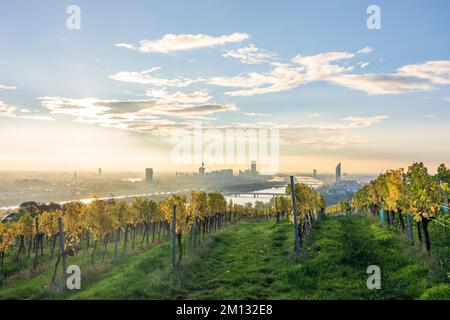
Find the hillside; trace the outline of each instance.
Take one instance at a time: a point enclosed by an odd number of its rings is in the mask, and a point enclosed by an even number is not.
[[[304,245],[300,262],[295,263],[292,253],[292,226],[286,222],[280,223],[261,221],[243,222],[212,235],[195,251],[185,256],[174,273],[170,264],[170,246],[167,242],[127,259],[112,267],[90,271],[82,280],[82,290],[57,295],[44,288],[45,276],[41,276],[12,285],[7,285],[0,289],[0,298],[81,299],[393,299],[450,298],[450,286],[445,284],[446,276],[431,260],[408,245],[407,240],[363,216],[327,218],[316,227]],[[367,267],[374,264],[380,266],[382,275],[381,290],[368,290],[366,286]]]

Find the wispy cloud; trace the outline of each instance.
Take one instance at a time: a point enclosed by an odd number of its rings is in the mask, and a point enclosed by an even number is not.
[[[239,59],[242,63],[247,64],[258,64],[266,62],[270,62],[275,56],[275,54],[256,47],[255,45],[251,44],[249,46],[232,50],[227,51],[222,55],[225,57],[229,57]]]
[[[0,101],[0,116],[5,117],[15,117],[16,110],[17,109],[13,106],[8,105],[2,101]]]
[[[311,56],[304,56],[298,55],[291,60],[297,65],[278,63],[272,63],[273,69],[266,73],[258,73],[254,72],[246,75],[242,75],[231,77],[215,77],[208,79],[208,83],[228,87],[238,87],[246,89],[226,92],[226,95],[233,96],[251,96],[259,94],[278,92],[292,89],[304,84],[314,81],[324,80],[333,75],[352,70],[352,67],[343,67],[336,64],[331,64],[331,62],[350,58],[354,57],[354,54],[341,52],[329,52]]]
[[[375,124],[377,124],[384,120],[388,118],[388,116],[384,115],[378,115],[380,116],[366,117],[346,117],[340,120],[342,120],[349,124],[347,125],[351,128],[363,128],[371,126]]]
[[[105,100],[94,98],[75,99],[58,97],[40,97],[41,105],[45,108],[49,110],[51,114],[63,114],[73,116],[75,122],[93,124],[97,124],[102,126],[135,131],[152,133],[151,128],[155,128],[155,134],[167,133],[168,128],[168,124],[175,129],[178,122],[184,128],[188,122],[185,120],[212,120],[211,116],[218,113],[231,112],[235,112],[240,109],[234,104],[219,104],[209,103],[199,104],[171,102],[162,99],[130,100],[123,101],[119,100]],[[158,123],[165,128],[163,131],[157,130]],[[176,121],[176,119],[183,119],[183,121]],[[144,126],[146,130],[141,130]]]
[[[120,72],[109,76],[110,79],[118,81],[135,83],[142,84],[148,84],[156,86],[175,87],[184,87],[189,86],[199,81],[183,77],[181,77],[170,79],[161,78],[150,75],[154,72],[161,69],[160,67],[153,68],[138,72],[134,71],[130,72],[126,71]]]
[[[241,112],[241,114],[248,116],[270,116],[270,114],[263,113],[249,112]]]
[[[307,117],[310,118],[316,118],[320,117],[320,114],[318,113],[310,113],[312,114],[308,114]]]
[[[2,101],[0,101],[0,117],[6,117],[22,119],[36,120],[53,121],[54,119],[48,116],[44,116],[38,115],[34,116],[26,115],[18,115],[17,112],[17,107],[10,105],[9,105]],[[24,113],[28,113],[25,111],[26,112],[23,111],[28,109],[20,109],[19,112]]]
[[[181,129],[189,130],[194,128],[198,120],[209,120],[211,115],[224,112],[239,112],[248,116],[263,116],[264,114],[240,111],[234,104],[193,104],[170,102],[163,100],[132,100],[128,101],[112,100],[103,100],[94,98],[74,99],[55,97],[40,97],[42,106],[49,110],[51,114],[62,114],[74,116],[74,122],[91,124],[155,135],[169,135]],[[281,143],[306,145],[316,149],[338,149],[365,144],[371,142],[368,138],[355,134],[354,130],[369,127],[382,122],[388,116],[382,115],[369,117],[348,117],[341,119],[341,123],[328,123],[298,124],[294,125],[288,124],[279,124],[271,122],[236,123],[213,125],[205,122],[203,127],[219,129],[275,128],[280,129]],[[14,111],[5,108],[0,108],[1,112],[8,113]]]
[[[215,76],[207,78],[192,79],[184,77],[176,77],[171,79],[156,77],[152,73],[160,69],[159,67],[139,72],[133,72],[123,71],[110,76],[113,80],[167,87],[186,87],[196,83],[226,87],[237,89],[225,92],[226,96],[236,97],[241,96],[250,96],[287,91],[312,82],[324,81],[332,84],[351,89],[365,92],[370,95],[377,95],[398,94],[419,91],[431,91],[438,85],[450,84],[450,60],[429,61],[422,64],[408,65],[399,68],[391,73],[355,73],[355,66],[365,69],[370,62],[357,62],[353,66],[350,61],[358,55],[372,52],[372,47],[366,47],[354,53],[348,52],[327,52],[309,56],[297,55],[291,59],[289,63],[282,63],[271,60],[275,55],[251,45],[247,47],[226,51],[223,56],[240,59],[242,63],[253,64],[264,62],[270,63],[271,69],[265,72],[253,72],[240,74],[233,76]]]
[[[179,91],[172,93],[168,93],[164,87],[163,89],[159,90],[153,89],[147,90],[146,95],[149,97],[157,99],[168,102],[189,103],[205,103],[209,102],[212,98],[206,90],[196,91],[189,93],[184,93]]]
[[[422,64],[417,64],[407,65],[399,68],[396,74],[400,76],[407,77],[412,77],[420,79],[427,80],[435,84],[445,85],[450,83],[450,60],[443,60],[439,61],[429,61]]]
[[[0,84],[0,90],[14,90],[18,88],[14,86],[10,86],[2,85]]]
[[[337,150],[350,147],[354,147],[368,144],[372,141],[368,138],[355,133],[354,130],[369,127],[379,123],[388,117],[380,114],[380,116],[364,117],[347,117],[343,119],[341,123],[327,123],[327,122],[308,124],[281,124],[273,122],[237,123],[216,127],[219,129],[260,129],[258,128],[268,129],[275,128],[279,130],[280,136],[280,141],[282,144],[303,145],[307,146],[313,149],[324,150]]]
[[[118,43],[117,42],[116,47],[119,47],[129,49],[137,50],[137,49],[134,45],[126,43]]]
[[[366,46],[366,47],[357,51],[356,54],[367,54],[373,51],[373,48]]]
[[[189,50],[222,46],[228,43],[236,43],[241,42],[250,38],[247,33],[233,33],[233,34],[218,36],[219,37],[202,34],[166,34],[161,39],[153,40],[141,40],[138,46],[127,43],[119,43],[115,46],[139,51],[145,53],[157,52],[158,53],[172,53]]]
[[[247,88],[245,89],[226,92],[225,94],[229,96],[250,96],[267,93],[277,92],[289,90],[298,86],[306,81],[305,77],[299,72],[299,70],[287,64],[274,63],[274,69],[267,73],[252,73],[231,77],[213,77],[207,80],[209,84],[217,85],[226,87]]]
[[[430,91],[434,88],[432,84],[414,78],[391,75],[387,74],[383,75],[373,74],[365,74],[361,75],[357,74],[345,74],[347,75],[342,75],[328,79],[329,82],[348,88],[365,92],[371,95],[397,94],[414,91]]]
[[[361,69],[363,69],[367,67],[367,65],[368,67],[370,63],[368,62],[358,62],[357,65],[359,65]]]

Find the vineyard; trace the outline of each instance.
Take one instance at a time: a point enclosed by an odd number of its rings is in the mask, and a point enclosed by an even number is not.
[[[135,198],[131,204],[124,201],[106,201],[96,200],[88,204],[72,202],[60,206],[55,204],[41,205],[32,202],[23,204],[10,221],[0,224],[0,285],[16,277],[34,277],[43,270],[52,269],[52,276],[48,281],[56,292],[60,290],[62,281],[58,281],[58,270],[63,276],[70,262],[94,265],[98,263],[103,264],[108,260],[114,264],[128,254],[140,252],[158,243],[173,240],[172,252],[177,251],[177,265],[182,261],[183,254],[197,247],[210,234],[242,221],[259,219],[280,221],[291,216],[292,207],[289,198],[284,196],[276,196],[267,204],[256,202],[255,206],[227,203],[223,195],[218,192],[211,193],[192,191],[188,198],[183,195],[174,195],[159,202],[142,198]],[[319,212],[323,214],[325,205],[320,194],[316,194],[307,186],[296,184],[296,194],[299,205],[300,234],[306,235],[315,223]]]
[[[450,217],[448,213],[448,194],[450,182],[450,171],[444,164],[439,167],[435,176],[429,175],[427,168],[421,163],[414,163],[405,171],[404,169],[390,170],[383,174],[356,193],[350,204],[346,199],[326,210],[331,214],[341,212],[351,213],[352,209],[364,212],[368,212],[401,233],[407,234],[412,244],[416,244],[420,248],[424,246],[428,254],[433,255],[438,261],[441,267],[450,270],[450,239],[449,235],[450,223]]]
[[[304,184],[291,182],[286,188],[285,195],[273,197],[270,202],[240,205],[227,202],[221,193],[193,191],[188,195],[175,194],[159,202],[139,197],[130,202],[109,200],[95,200],[90,203],[71,202],[63,205],[26,203],[0,227],[1,281],[0,298],[55,299],[64,298],[96,299],[100,298],[151,299],[348,299],[384,299],[449,298],[448,273],[448,247],[446,202],[450,171],[442,165],[436,176],[430,176],[422,163],[414,163],[405,173],[402,169],[388,171],[357,192],[351,202],[347,199],[326,208],[322,194]],[[386,280],[382,291],[371,291],[366,289],[367,265],[381,265]],[[78,265],[83,273],[83,290],[70,292],[65,286],[68,265]],[[410,246],[412,242],[433,257],[417,255],[422,251]]]

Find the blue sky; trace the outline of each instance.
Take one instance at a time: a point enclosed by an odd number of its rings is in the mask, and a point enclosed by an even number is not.
[[[450,148],[446,142],[450,136],[450,41],[450,3],[445,1],[129,1],[0,1],[0,41],[0,133],[7,138],[0,142],[0,148],[10,151],[0,157],[0,166],[6,169],[41,168],[92,168],[100,163],[107,169],[139,168],[150,162],[168,171],[169,132],[179,127],[189,129],[192,122],[201,120],[210,127],[275,126],[281,127],[281,170],[309,171],[313,168],[331,172],[335,162],[344,161],[349,172],[376,172],[391,167],[403,166],[413,161],[423,160],[431,167],[450,160]],[[366,8],[373,3],[381,8],[381,30],[368,30]],[[78,5],[81,10],[81,30],[69,30],[66,26],[68,5]],[[137,100],[147,104],[141,108],[136,107]],[[167,41],[170,34],[176,38],[173,42]]]

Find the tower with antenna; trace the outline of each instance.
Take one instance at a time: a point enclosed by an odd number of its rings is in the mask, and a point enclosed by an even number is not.
[[[205,174],[205,168],[203,158],[202,159],[202,165],[199,169],[198,172],[199,170],[198,174],[199,172],[199,176],[203,177]]]

